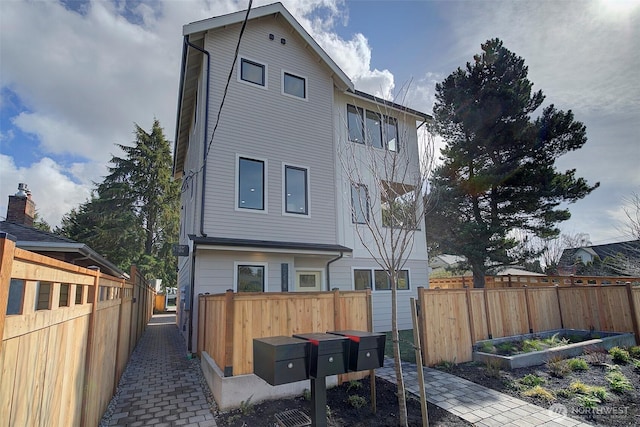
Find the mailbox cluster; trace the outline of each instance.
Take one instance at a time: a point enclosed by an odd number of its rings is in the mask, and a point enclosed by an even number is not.
[[[332,375],[379,368],[383,366],[385,339],[385,334],[358,331],[337,331],[326,333],[297,334],[292,337],[281,336],[253,339],[254,373],[272,385],[277,385],[309,379],[323,378]]]

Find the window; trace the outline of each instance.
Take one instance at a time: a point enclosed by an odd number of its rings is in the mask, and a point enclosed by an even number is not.
[[[302,77],[297,76],[287,72],[283,72],[283,80],[282,85],[283,93],[289,95],[300,98],[305,99],[307,98],[306,79]]]
[[[238,165],[238,208],[246,209],[261,210],[265,209],[264,191],[265,175],[265,164],[263,161],[240,157]]]
[[[389,182],[382,182],[381,195],[382,223],[383,227],[413,228],[417,228],[416,218],[416,214],[420,200],[416,199],[416,195],[413,187],[409,185]]]
[[[245,58],[240,58],[240,80],[251,83],[261,86],[266,87],[266,65],[253,61],[249,60]]]
[[[347,109],[349,136],[349,140],[355,142],[360,143],[364,143],[364,131],[363,110],[359,108],[348,104]]]
[[[358,184],[356,185],[352,185],[351,189],[352,209],[352,220],[354,223],[363,224],[367,222],[369,218],[369,206],[368,191],[365,185]]]
[[[393,151],[395,152],[399,151],[398,142],[398,136],[397,119],[390,117],[385,116],[384,138],[385,146],[389,151]]]
[[[374,111],[367,110],[347,104],[347,123],[350,141],[369,145],[374,147],[396,152],[399,150],[398,131],[398,124],[396,118],[380,114]]]
[[[367,144],[372,146],[376,148],[383,148],[382,141],[382,129],[381,116],[377,113],[367,110],[366,115],[366,132]]]
[[[362,290],[371,289],[372,277],[372,271],[368,269],[364,270],[360,269],[356,269],[354,272],[354,286],[355,290]]]
[[[377,269],[354,269],[354,289],[357,290],[373,289],[376,291],[384,291],[391,290],[391,281],[386,271]],[[400,270],[398,273],[398,277],[397,290],[409,290],[409,274],[408,270]],[[374,286],[372,287],[372,278],[374,282]]]
[[[302,215],[308,215],[308,182],[307,169],[299,167],[285,165],[285,172],[284,182],[285,190],[285,212],[288,213]]]
[[[237,267],[237,292],[264,292],[265,288],[265,265],[249,265],[239,264]]]

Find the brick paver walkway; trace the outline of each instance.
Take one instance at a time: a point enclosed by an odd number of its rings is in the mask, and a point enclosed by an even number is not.
[[[153,315],[153,317],[132,355],[117,390],[102,421],[100,426],[167,426],[185,426],[212,427],[216,425],[211,409],[201,385],[201,378],[191,360],[187,358],[187,352],[184,341],[177,328],[174,314]]]

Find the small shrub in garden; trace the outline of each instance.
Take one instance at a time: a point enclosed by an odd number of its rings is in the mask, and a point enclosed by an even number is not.
[[[544,400],[548,402],[552,401],[556,399],[555,395],[550,391],[539,385],[534,387],[523,392],[522,393],[523,396],[538,398]]]
[[[640,359],[640,346],[633,346],[628,349],[630,356],[636,359]]]
[[[533,339],[525,339],[523,342],[522,348],[524,352],[529,352],[538,351],[542,350],[542,346],[540,342],[540,341]]]
[[[348,401],[351,406],[357,409],[359,409],[363,407],[367,404],[367,400],[363,397],[356,395],[351,395],[348,397]]]
[[[485,364],[486,372],[487,376],[494,378],[498,378],[500,377],[501,369],[500,362],[495,360],[489,359],[488,359]]]
[[[569,389],[572,392],[576,394],[581,394],[585,395],[589,393],[590,388],[591,387],[587,385],[580,381],[575,381],[570,384]]]
[[[632,385],[628,378],[620,371],[610,371],[606,376],[607,381],[609,382],[609,386],[612,391],[619,394],[622,394],[633,389]]]
[[[566,360],[565,360],[560,357],[552,357],[546,362],[546,366],[549,371],[551,375],[556,377],[561,378],[565,377],[571,370]]]
[[[602,402],[608,399],[608,394],[605,388],[604,387],[596,386],[591,386],[590,389],[589,394],[594,397],[598,399]]]
[[[564,389],[561,389],[556,391],[556,394],[558,397],[569,398],[573,397],[575,394],[576,393],[567,388]]]
[[[478,351],[486,353],[494,353],[496,352],[496,348],[489,342],[485,341],[478,347]]]
[[[599,399],[595,397],[588,395],[582,395],[584,396],[579,396],[578,401],[580,405],[586,408],[594,408],[599,404],[601,403]]]
[[[614,362],[619,363],[623,363],[621,364],[628,363],[630,360],[630,355],[628,351],[616,346],[617,347],[613,347],[609,350],[609,354],[612,358]]]
[[[518,380],[519,383],[527,387],[533,387],[541,385],[545,383],[544,379],[536,375],[532,374],[528,374]]]
[[[590,364],[596,366],[605,364],[608,360],[608,356],[606,352],[602,349],[590,347],[584,351],[586,361]]]
[[[357,390],[361,388],[362,387],[362,383],[358,381],[354,380],[348,382],[347,391],[348,392],[353,389],[353,390]]]
[[[495,346],[497,353],[504,355],[509,355],[517,352],[518,351],[518,347],[511,342],[505,342],[497,344]]]
[[[577,358],[573,358],[568,360],[567,359],[567,364],[570,370],[573,371],[585,371],[589,369],[589,367],[586,361],[582,359]]]

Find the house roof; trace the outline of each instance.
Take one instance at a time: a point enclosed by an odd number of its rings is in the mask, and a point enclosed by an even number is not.
[[[596,256],[603,260],[608,257],[613,257],[620,255],[632,258],[638,258],[640,253],[640,240],[633,240],[631,241],[619,242],[607,244],[586,246],[575,248],[568,248],[564,250],[561,257],[560,264],[565,265],[569,265],[574,263],[576,254],[580,251],[586,252],[592,256]]]
[[[260,248],[262,251],[270,249],[276,251],[291,250],[297,253],[322,253],[326,254],[333,253],[351,253],[353,249],[340,245],[315,243],[289,242],[242,239],[214,237],[201,237],[193,235],[189,235],[189,239],[196,244],[224,248],[228,250],[232,248],[246,250],[249,248]]]
[[[89,259],[99,267],[101,271],[112,276],[123,278],[129,277],[126,273],[85,244],[77,242],[68,238],[20,224],[6,221],[0,221],[0,231],[4,232],[16,238],[16,247],[38,253],[57,252],[77,253],[84,259]]]

